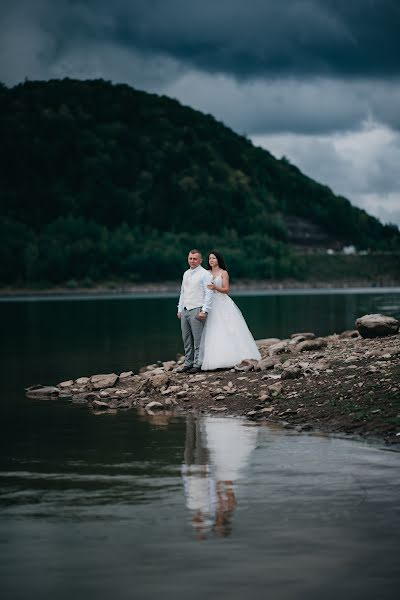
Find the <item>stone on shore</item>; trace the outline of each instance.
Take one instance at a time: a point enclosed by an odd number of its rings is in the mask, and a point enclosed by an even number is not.
[[[163,367],[164,367],[165,371],[172,371],[177,364],[176,361],[166,361],[162,363]]]
[[[123,372],[119,374],[120,379],[123,379],[133,376],[133,371],[126,371],[128,372]]]
[[[158,389],[169,384],[170,380],[170,376],[165,372],[158,372],[158,370],[152,372],[146,373],[142,376],[148,387],[151,388]]]
[[[281,341],[281,339],[279,338],[267,338],[265,339],[257,340],[256,343],[258,347],[268,348],[268,347],[277,343]]]
[[[299,367],[289,366],[282,371],[281,378],[282,380],[291,379],[296,379],[301,377],[302,373],[302,369]]]
[[[253,371],[256,367],[259,361],[251,359],[245,359],[238,364],[234,366],[235,371],[245,371],[243,372],[249,371]]]
[[[79,377],[75,382],[76,384],[80,386],[84,386],[88,384],[90,380],[90,378],[88,377]]]
[[[316,336],[314,333],[310,332],[304,332],[300,333],[295,333],[290,336],[293,341],[293,339],[302,338],[302,339],[298,341],[311,340],[312,340],[316,338]]]
[[[315,338],[317,339],[310,340],[306,340],[302,341],[297,344],[296,345],[296,350],[301,352],[306,351],[310,351],[322,349],[326,347],[327,345],[327,340],[323,338]]]
[[[74,381],[72,380],[67,380],[69,381],[64,381],[58,384],[57,387],[60,388],[68,388],[74,385]]]
[[[268,356],[270,357],[263,358],[258,362],[255,368],[256,371],[263,371],[274,368],[275,364],[279,363],[279,358],[275,356]]]
[[[363,338],[371,338],[392,335],[397,334],[399,330],[400,321],[392,317],[380,314],[367,314],[357,319],[355,324],[358,331]]]
[[[110,407],[108,403],[95,399],[91,402],[91,406],[93,409],[102,410],[108,410]]]
[[[358,331],[356,330],[346,330],[339,334],[339,339],[354,339],[360,337],[360,335]]]
[[[114,373],[110,374],[104,374],[94,375],[90,378],[90,382],[92,389],[98,390],[106,388],[110,388],[114,386],[118,379],[118,375]]]
[[[27,397],[34,398],[48,398],[58,396],[60,391],[57,387],[53,386],[45,386],[37,387],[37,389],[35,385],[35,389],[32,388],[27,390]]]
[[[268,351],[270,356],[276,355],[277,354],[286,353],[290,351],[289,349],[289,345],[288,341],[284,340],[269,346],[269,347]]]
[[[274,396],[279,395],[282,391],[283,388],[282,383],[278,382],[275,383],[268,386],[268,388],[269,392]]]
[[[151,401],[145,406],[145,410],[148,411],[160,410],[164,410],[165,406],[161,403],[156,401]]]

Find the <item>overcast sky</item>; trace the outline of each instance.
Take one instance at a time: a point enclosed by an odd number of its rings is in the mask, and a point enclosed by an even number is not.
[[[239,133],[245,134],[279,158],[284,155],[304,172],[386,222],[400,223],[400,0],[0,0],[0,81],[11,86],[25,79],[46,79],[58,77],[98,78],[127,83],[139,89],[169,95],[188,105],[212,114]]]

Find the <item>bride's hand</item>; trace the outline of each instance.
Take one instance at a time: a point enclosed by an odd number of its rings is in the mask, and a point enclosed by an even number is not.
[[[208,285],[207,286],[208,289],[215,290],[215,285],[216,284],[212,283]]]

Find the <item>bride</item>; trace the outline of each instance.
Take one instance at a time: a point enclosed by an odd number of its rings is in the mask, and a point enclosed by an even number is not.
[[[229,296],[229,277],[223,256],[219,252],[213,251],[208,254],[208,263],[212,278],[212,282],[207,288],[214,290],[212,309],[207,318],[203,333],[200,351],[203,357],[201,370],[212,370],[220,368],[230,368],[246,359],[253,359],[260,360],[261,357],[253,337],[249,330],[240,310]]]

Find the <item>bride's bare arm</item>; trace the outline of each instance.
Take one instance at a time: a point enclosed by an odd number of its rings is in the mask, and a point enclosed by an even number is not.
[[[222,293],[228,294],[229,292],[229,275],[227,271],[223,271],[221,276],[222,278],[222,286],[215,286],[214,284],[214,289],[219,292]]]

